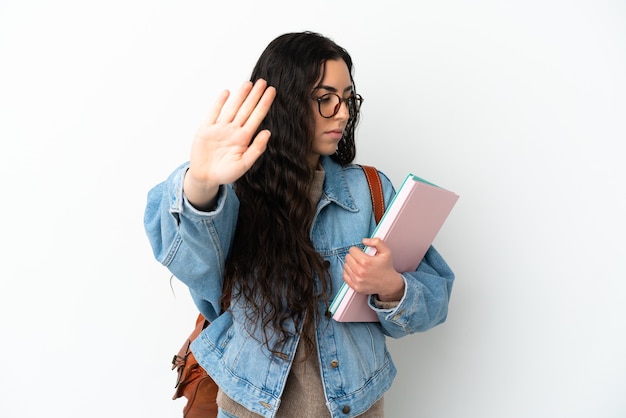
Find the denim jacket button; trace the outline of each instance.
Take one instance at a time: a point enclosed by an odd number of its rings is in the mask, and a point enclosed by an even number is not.
[[[347,405],[342,408],[342,412],[345,414],[348,414],[351,410],[351,408]]]
[[[339,362],[336,360],[332,360],[330,364],[332,368],[337,368],[339,366]]]

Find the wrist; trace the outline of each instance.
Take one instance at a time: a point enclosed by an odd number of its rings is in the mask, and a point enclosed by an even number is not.
[[[214,209],[217,202],[217,197],[219,190],[219,185],[212,185],[206,182],[200,182],[194,179],[187,170],[183,182],[183,193],[191,205],[195,208],[199,210],[205,211]]]
[[[401,274],[397,273],[394,279],[386,282],[386,288],[384,292],[379,292],[376,297],[382,302],[396,302],[401,300],[404,295],[405,288],[405,284],[404,279]]]

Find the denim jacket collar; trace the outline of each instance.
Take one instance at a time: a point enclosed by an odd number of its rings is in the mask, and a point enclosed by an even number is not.
[[[358,210],[353,197],[348,186],[348,182],[346,178],[345,173],[341,165],[334,161],[329,156],[322,156],[321,160],[321,164],[325,172],[324,192],[320,204],[324,205],[328,202],[332,202],[351,212],[357,212]]]

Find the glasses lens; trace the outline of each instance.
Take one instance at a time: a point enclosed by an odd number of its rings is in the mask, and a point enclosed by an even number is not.
[[[340,97],[334,93],[330,93],[322,96],[318,99],[319,107],[320,112],[322,116],[327,118],[331,117],[335,115],[339,109],[340,105]]]
[[[355,95],[351,97],[351,104],[353,109],[357,112],[360,110],[362,99],[360,95]]]
[[[347,101],[348,108],[351,116],[355,116],[360,110],[360,109],[362,102],[362,98],[360,95],[356,94],[356,95],[351,96]]]

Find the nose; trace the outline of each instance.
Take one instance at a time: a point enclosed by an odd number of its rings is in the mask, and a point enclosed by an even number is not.
[[[335,116],[337,118],[345,119],[349,118],[349,111],[348,104],[347,100],[341,99],[338,105],[340,107],[339,108]]]

